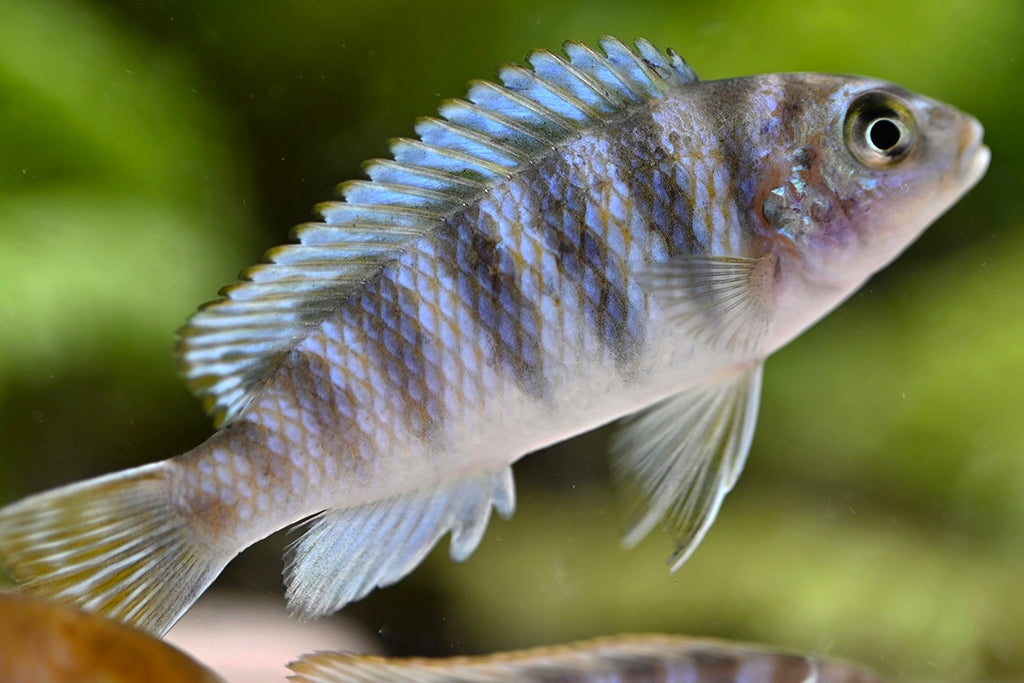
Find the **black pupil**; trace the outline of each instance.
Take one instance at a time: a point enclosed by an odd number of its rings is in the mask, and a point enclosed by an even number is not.
[[[868,136],[869,140],[874,147],[882,151],[889,151],[899,143],[901,135],[900,128],[892,120],[885,118],[880,118],[871,123],[868,130]]]

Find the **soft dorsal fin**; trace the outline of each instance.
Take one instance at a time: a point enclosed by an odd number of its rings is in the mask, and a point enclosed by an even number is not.
[[[475,202],[494,185],[550,151],[553,146],[632,107],[673,92],[698,80],[692,69],[672,50],[662,53],[646,40],[637,40],[635,50],[609,36],[600,41],[603,53],[575,41],[564,44],[565,57],[538,50],[526,56],[532,69],[510,65],[499,71],[500,84],[473,82],[465,99],[442,103],[438,118],[421,119],[415,127],[419,140],[399,139],[392,144],[393,160],[370,161],[365,169],[370,180],[342,184],[343,201],[323,203],[318,208],[324,222],[301,225],[293,233],[298,243],[271,249],[262,263],[243,272],[240,282],[221,291],[221,298],[200,308],[180,331],[176,354],[180,372],[220,427],[240,415],[281,357],[342,302],[398,255],[404,245],[433,231],[454,213]]]

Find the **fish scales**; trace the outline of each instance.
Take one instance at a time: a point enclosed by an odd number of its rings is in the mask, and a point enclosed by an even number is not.
[[[266,386],[265,396],[242,421],[261,425],[263,435],[251,441],[271,445],[270,461],[304,471],[311,463],[341,461],[333,467],[359,476],[358,463],[379,463],[396,451],[435,467],[438,460],[478,457],[483,439],[458,452],[468,433],[478,433],[490,424],[501,424],[510,459],[520,449],[533,450],[538,432],[563,432],[563,414],[576,421],[575,398],[564,387],[578,375],[595,375],[594,391],[616,390],[644,349],[647,300],[626,266],[642,258],[654,239],[668,255],[682,252],[695,237],[641,210],[632,197],[642,193],[648,206],[661,199],[652,196],[654,166],[637,167],[636,159],[660,157],[667,167],[679,163],[680,153],[657,146],[661,135],[651,112],[644,112],[621,134],[616,125],[589,133],[506,181],[408,251],[351,299],[359,305],[346,306],[310,334]],[[318,511],[338,497],[335,479],[320,472],[301,481],[326,481],[328,490],[319,495],[296,483],[277,466],[277,481],[304,502],[298,518]],[[686,193],[667,178],[659,182],[670,197]],[[187,501],[191,487],[210,478],[203,470],[181,491]],[[212,495],[240,501],[244,496],[219,490]],[[241,520],[246,528],[260,508],[257,504]],[[240,471],[239,486],[248,488],[249,467]],[[521,415],[522,429],[509,422],[509,413]],[[604,375],[585,370],[587,365],[603,365]],[[517,444],[509,434],[523,434],[529,442]],[[287,460],[289,452],[305,454],[301,461]],[[346,492],[346,501],[362,502],[356,493]],[[225,450],[252,453],[253,445]],[[225,471],[214,478],[231,479]]]
[[[279,528],[305,519],[305,533],[289,548],[285,572],[289,607],[302,618],[326,614],[410,572],[443,535],[450,534],[452,559],[465,559],[479,543],[492,509],[507,517],[515,506],[510,463],[528,452],[649,406],[623,427],[611,465],[632,503],[628,545],[662,524],[674,540],[673,569],[682,564],[704,536],[745,462],[755,425],[763,359],[845,298],[981,177],[989,158],[972,117],[878,80],[813,74],[768,75],[702,83],[676,54],[637,40],[635,50],[609,37],[599,51],[567,42],[565,59],[542,51],[527,57],[534,70],[511,66],[499,72],[503,85],[475,82],[464,101],[445,102],[438,118],[417,122],[418,140],[397,140],[393,160],[370,162],[367,179],[341,185],[344,201],[321,205],[324,222],[297,228],[298,244],[276,248],[217,301],[200,308],[181,333],[178,351],[182,373],[221,426],[209,440],[179,457],[44,493],[0,509],[0,562],[30,591],[85,605],[162,634],[238,551]],[[97,533],[114,540],[97,547]]]
[[[283,388],[268,382],[267,395],[286,401],[295,396],[301,403],[290,415],[326,415],[313,434],[353,433],[361,430],[352,420],[352,405],[360,406],[360,413],[393,420],[393,425],[379,424],[326,451],[300,439],[287,450],[374,461],[395,451],[446,458],[475,457],[481,444],[475,442],[466,454],[453,453],[465,436],[497,421],[507,433],[523,433],[533,442],[538,431],[562,432],[559,423],[537,431],[536,426],[569,414],[577,421],[575,397],[564,386],[580,374],[596,377],[590,390],[620,389],[614,376],[643,354],[647,305],[642,289],[628,273],[627,264],[641,259],[655,239],[667,255],[681,253],[697,240],[690,231],[676,229],[672,221],[658,222],[632,198],[642,194],[647,205],[688,194],[670,178],[660,180],[666,199],[652,195],[654,165],[638,166],[636,159],[659,158],[666,167],[676,166],[691,152],[658,145],[666,139],[651,111],[642,113],[621,133],[617,124],[587,134],[495,188],[478,204],[459,213],[357,294],[359,306],[347,306],[301,343],[302,354],[321,358],[321,366],[335,368],[328,388],[314,377],[297,375],[298,357],[281,367]],[[507,418],[511,412],[535,428],[520,432]],[[502,435],[510,453],[543,444],[521,445]],[[497,411],[487,414],[479,399],[486,396]],[[430,364],[454,346],[463,352]],[[458,338],[428,332],[441,329],[458,332]],[[339,395],[360,390],[355,403]],[[443,434],[445,422],[453,423],[451,437]],[[587,371],[586,365],[602,367],[603,373]],[[326,329],[340,327],[345,331],[329,335]],[[248,419],[259,420],[259,405]],[[557,381],[563,390],[555,393],[551,385]]]

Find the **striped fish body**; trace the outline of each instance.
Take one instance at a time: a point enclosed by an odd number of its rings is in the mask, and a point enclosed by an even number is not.
[[[506,466],[524,454],[617,418],[720,374],[745,371],[756,358],[751,349],[725,347],[699,339],[680,345],[673,337],[678,333],[637,278],[644,265],[684,254],[752,257],[764,248],[742,216],[742,200],[729,190],[730,172],[720,164],[722,142],[711,135],[685,145],[672,131],[703,128],[700,114],[684,96],[647,104],[586,132],[494,186],[480,200],[454,213],[443,225],[417,241],[299,343],[271,377],[246,413],[194,453],[195,467],[182,468],[178,507],[198,509],[236,499],[235,515],[210,517],[213,536],[235,535],[240,548],[292,522],[325,509],[372,504],[433,482],[440,486],[461,474],[506,472]],[[272,477],[252,486],[254,454],[261,452]],[[508,502],[503,508],[511,511],[511,484],[502,482]],[[746,87],[761,89],[753,78]]]
[[[201,308],[182,332],[178,358],[186,379],[223,428],[184,456],[35,496],[0,510],[0,562],[31,591],[77,602],[162,634],[239,550],[277,529],[315,515],[290,551],[285,575],[290,608],[304,618],[327,613],[411,572],[444,533],[451,533],[451,557],[465,559],[479,543],[492,508],[507,516],[515,507],[510,466],[522,454],[650,406],[623,430],[612,467],[634,503],[627,543],[634,543],[660,523],[675,537],[674,567],[682,564],[707,530],[742,467],[753,436],[763,358],[841,301],[980,177],[988,160],[977,122],[956,110],[875,80],[805,74],[772,75],[701,84],[680,57],[639,40],[635,51],[610,38],[600,52],[568,42],[564,59],[543,51],[528,56],[533,70],[510,66],[500,73],[504,86],[476,82],[465,100],[443,103],[440,118],[417,123],[419,139],[394,142],[394,160],[370,162],[367,179],[342,185],[343,201],[320,206],[324,222],[299,227],[295,244],[276,249],[219,300]]]
[[[713,199],[714,165],[706,163],[707,177],[697,177],[701,150],[673,150],[660,118],[677,128],[686,108],[676,100],[659,113],[646,106],[626,125],[617,121],[587,133],[490,190],[486,197],[453,215],[441,228],[411,244],[405,253],[302,340],[279,367],[245,415],[197,451],[198,461],[206,461],[214,444],[251,461],[253,452],[279,441],[267,456],[269,463],[302,453],[297,469],[320,468],[300,481],[273,482],[298,501],[294,514],[309,514],[344,501],[359,505],[407,491],[411,484],[447,479],[454,470],[488,470],[509,464],[521,455],[636,410],[700,381],[750,363],[754,358],[697,341],[679,346],[671,336],[671,326],[637,280],[637,269],[653,260],[694,253],[746,256],[757,252],[756,238],[736,220],[716,231],[712,215],[739,216],[736,200],[724,190],[700,223],[689,219],[695,204]],[[244,447],[233,443],[238,434],[250,440]]]
[[[296,683],[513,683],[637,683],[659,681],[667,683],[881,683],[881,679],[865,669],[845,663],[770,650],[766,648],[729,642],[660,635],[630,635],[602,638],[563,646],[545,647],[481,656],[437,658],[393,658],[326,652],[305,655],[291,665]]]

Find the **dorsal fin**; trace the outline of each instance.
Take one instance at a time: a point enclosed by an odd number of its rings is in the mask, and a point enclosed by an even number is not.
[[[430,233],[453,214],[477,200],[494,185],[549,151],[552,146],[629,108],[673,92],[698,80],[690,67],[673,50],[663,54],[645,40],[637,40],[635,51],[611,36],[601,39],[603,53],[577,42],[565,43],[565,57],[538,50],[526,56],[532,69],[509,65],[498,72],[502,85],[474,81],[465,99],[442,103],[439,118],[424,118],[415,127],[419,140],[399,139],[390,146],[394,159],[370,161],[365,169],[370,181],[353,181],[340,186],[344,201],[323,203],[318,208],[324,222],[301,225],[293,233],[298,243],[271,249],[264,262],[243,272],[240,282],[221,291],[222,298],[201,307],[180,331],[176,354],[180,372],[220,427],[240,415],[281,357],[342,302],[398,255],[405,244]]]
[[[565,645],[549,646],[485,655],[430,658],[396,658],[323,651],[304,655],[287,666],[295,674],[288,679],[294,683],[568,683],[671,681],[698,683],[752,683],[769,681],[775,683],[882,683],[873,673],[856,665],[778,651],[762,646],[733,642],[653,634],[604,637]]]

